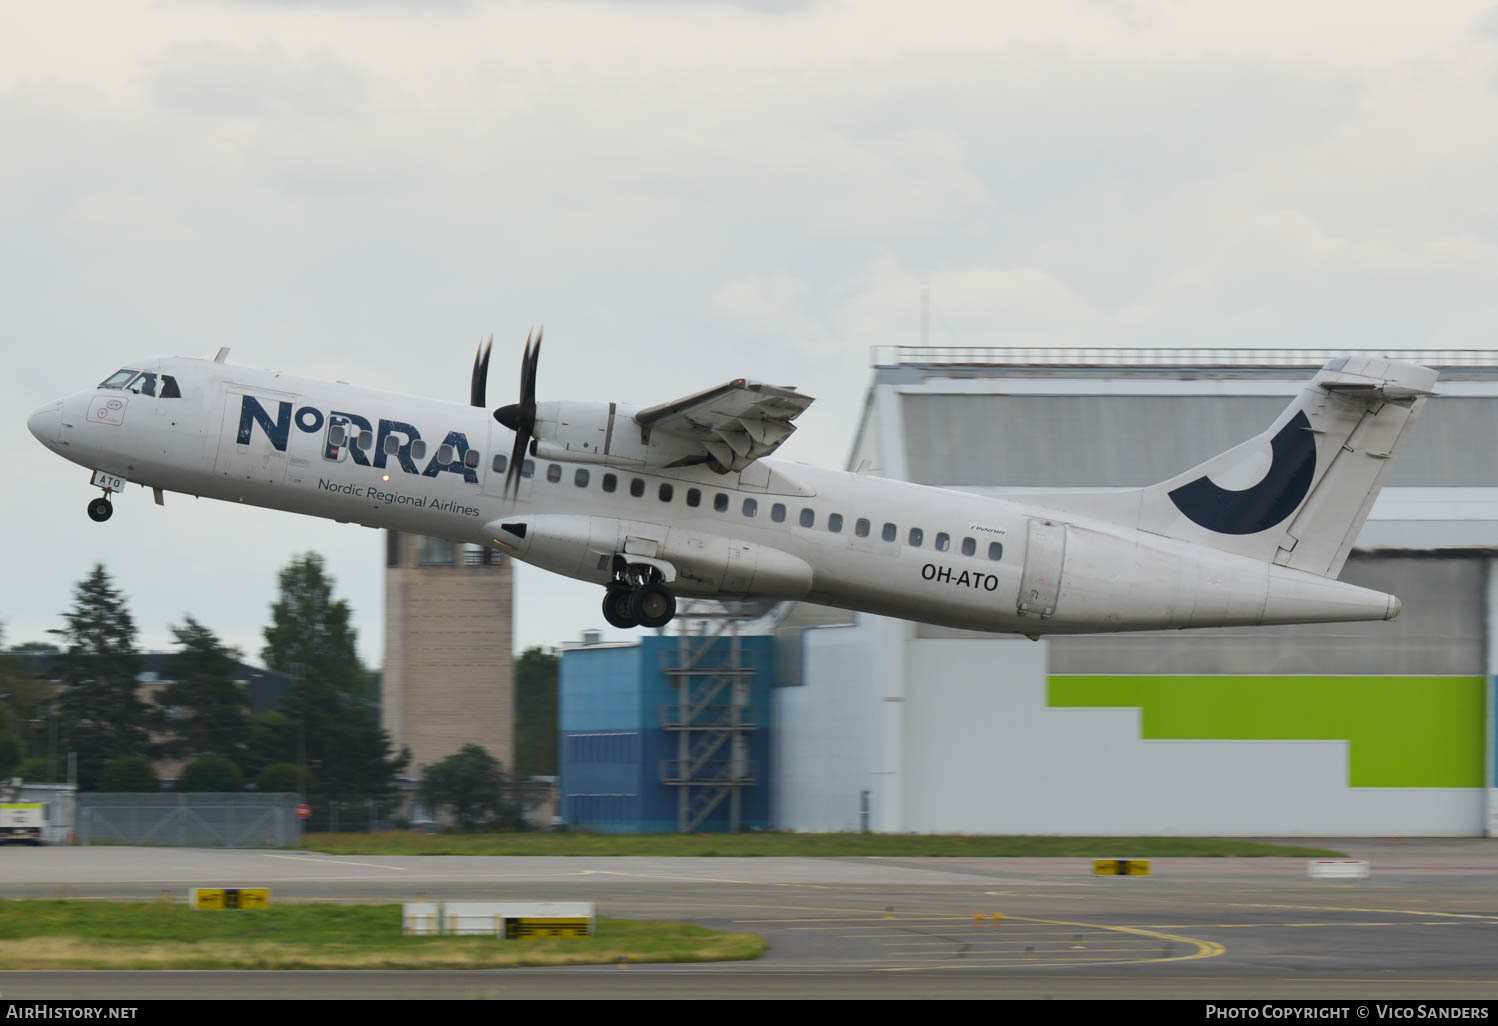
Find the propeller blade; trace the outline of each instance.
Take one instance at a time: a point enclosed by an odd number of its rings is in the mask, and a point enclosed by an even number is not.
[[[506,495],[511,494],[512,489],[518,494],[518,482],[529,442],[528,433],[517,432],[506,474],[505,489]]]
[[[493,415],[498,422],[516,434],[511,457],[506,473],[505,491],[508,495],[512,489],[518,494],[518,482],[526,453],[533,439],[536,425],[536,382],[542,333],[539,329],[533,342],[529,333],[521,360],[520,402],[502,407],[494,411]]]
[[[492,334],[487,341],[481,342],[476,353],[471,381],[470,404],[475,407],[486,408],[486,389],[490,356],[493,341]]]

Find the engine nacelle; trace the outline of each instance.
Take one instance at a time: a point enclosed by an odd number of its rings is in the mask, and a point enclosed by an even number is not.
[[[641,407],[616,403],[569,401],[549,401],[537,404],[534,455],[538,458],[626,467],[668,467],[710,462],[701,445],[667,432],[646,432],[633,418]]]

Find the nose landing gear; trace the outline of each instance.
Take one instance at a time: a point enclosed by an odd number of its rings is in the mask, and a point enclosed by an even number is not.
[[[112,504],[107,497],[101,497],[93,500],[89,503],[87,509],[89,517],[96,522],[105,522],[112,516],[113,510]]]
[[[623,558],[615,556],[614,581],[608,585],[602,605],[603,617],[612,626],[623,629],[639,626],[650,628],[662,627],[673,618],[676,608],[675,597],[664,582],[658,569],[644,564],[626,564]]]

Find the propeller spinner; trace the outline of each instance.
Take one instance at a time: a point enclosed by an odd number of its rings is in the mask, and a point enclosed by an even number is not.
[[[518,480],[525,455],[534,435],[536,420],[536,378],[542,339],[542,330],[538,330],[533,344],[529,334],[522,358],[520,403],[503,406],[492,414],[497,421],[515,433],[515,441],[506,475],[505,489],[507,494]]]

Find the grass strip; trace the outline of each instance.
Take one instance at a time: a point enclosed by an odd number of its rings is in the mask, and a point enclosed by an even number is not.
[[[340,855],[417,855],[774,857],[1078,857],[1082,858],[1257,857],[1346,857],[1339,851],[1226,838],[921,835],[838,833],[820,834],[773,833],[661,834],[605,834],[570,832],[469,834],[427,834],[411,832],[384,832],[367,834],[312,834],[303,839],[302,849]]]
[[[753,934],[716,931],[687,924],[598,918],[594,937],[505,940],[482,937],[402,937],[400,905],[274,905],[262,910],[198,911],[182,903],[137,903],[65,900],[0,900],[0,969],[458,969],[633,962],[693,962],[753,959],[767,948],[763,939]]]

